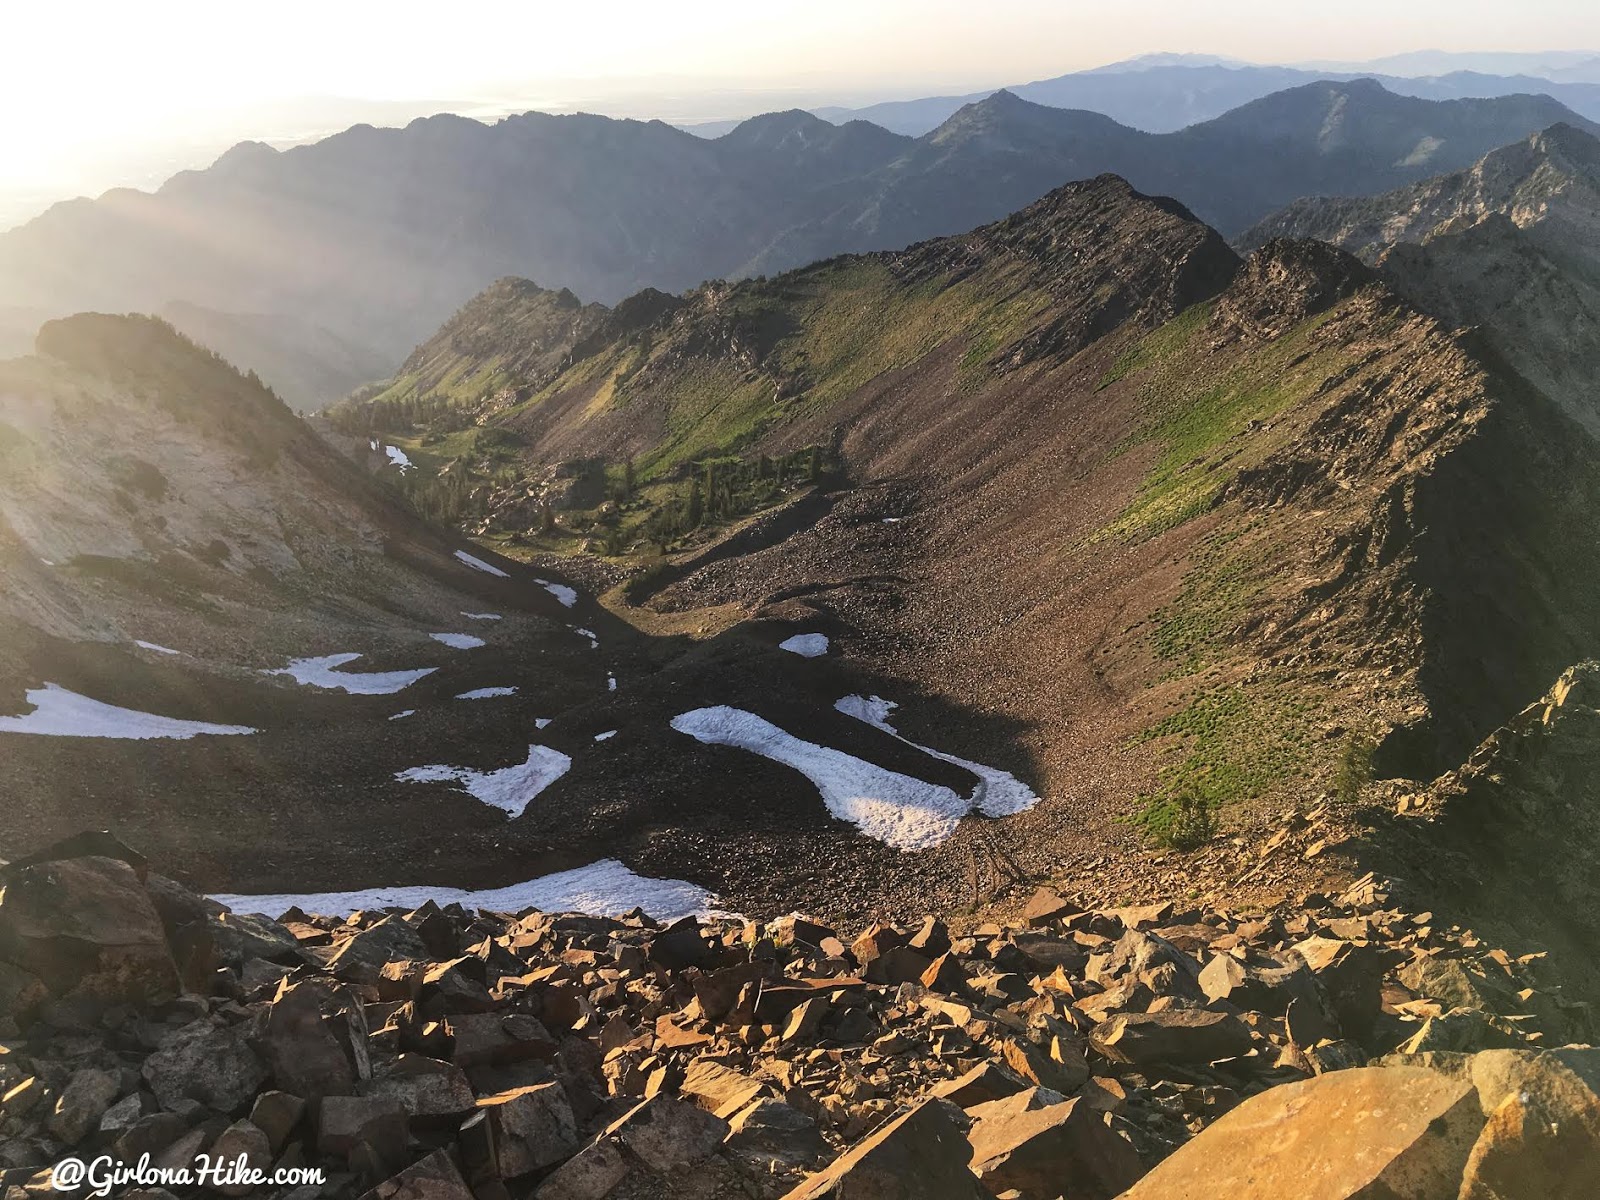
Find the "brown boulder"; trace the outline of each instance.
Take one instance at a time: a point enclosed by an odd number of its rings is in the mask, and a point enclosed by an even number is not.
[[[1444,1200],[1456,1196],[1464,1166],[1485,1121],[1471,1085],[1419,1067],[1349,1069],[1270,1089],[1243,1102],[1161,1163],[1125,1194],[1123,1200],[1354,1200]]]
[[[945,1102],[936,1099],[925,1101],[839,1157],[831,1164],[785,1195],[786,1200],[992,1200],[992,1194],[969,1170],[970,1148],[954,1118],[944,1108]]]
[[[176,1110],[184,1100],[197,1100],[219,1112],[232,1113],[250,1101],[268,1077],[266,1069],[247,1043],[244,1026],[231,1026],[214,1015],[191,1023],[173,1033],[144,1062],[141,1074],[164,1108]]]
[[[178,995],[179,977],[162,922],[135,869],[119,859],[90,857],[38,863],[9,871],[0,894],[0,961],[38,978],[55,999],[92,1012],[109,1005],[162,1003]]]
[[[1064,1195],[1077,1200],[1110,1200],[1138,1181],[1143,1169],[1137,1152],[1107,1127],[1100,1114],[1080,1099],[1026,1110],[999,1113],[978,1121],[968,1135],[973,1152],[971,1169],[995,1194],[1014,1189],[1022,1200],[1051,1200]]]
[[[473,1193],[468,1187],[448,1152],[439,1150],[426,1156],[363,1195],[360,1200],[474,1200]]]
[[[1113,1016],[1095,1027],[1090,1036],[1091,1045],[1110,1060],[1138,1065],[1157,1063],[1200,1063],[1238,1056],[1251,1050],[1252,1040],[1249,1028],[1232,1015],[1201,1009],[1173,1009],[1156,1013],[1124,1013]]]
[[[493,1135],[493,1145],[500,1176],[508,1180],[562,1162],[579,1148],[577,1122],[570,1103],[560,1082],[548,1082],[479,1099],[478,1106],[485,1114]]]

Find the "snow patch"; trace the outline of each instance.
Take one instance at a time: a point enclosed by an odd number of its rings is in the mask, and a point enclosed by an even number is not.
[[[640,876],[616,860],[609,859],[502,888],[471,890],[430,886],[380,887],[357,891],[299,894],[251,895],[216,895],[211,898],[237,912],[277,916],[296,906],[309,913],[344,916],[356,911],[391,908],[414,909],[430,900],[442,906],[457,903],[466,908],[515,913],[531,908],[547,912],[577,912],[598,916],[615,916],[640,908],[662,922],[692,915],[707,915],[715,912],[716,896],[689,882]]]
[[[416,710],[403,710],[394,714],[387,719],[393,721],[404,719],[409,717],[415,714]]]
[[[535,724],[537,729],[541,730],[552,724],[553,719],[549,718],[537,718]]]
[[[600,742],[606,741],[616,736],[618,730],[611,730],[595,735],[593,741]]]
[[[473,569],[502,578],[509,578],[508,573],[493,565],[464,551],[458,550],[454,552],[455,558]]]
[[[505,686],[503,687],[485,687],[466,692],[454,697],[458,700],[474,700],[517,695],[517,687]]]
[[[479,648],[487,644],[484,639],[471,635],[456,633],[431,633],[429,638],[452,648],[463,650]]]
[[[618,683],[614,674],[608,675],[607,683],[608,691],[615,692],[618,687]]]
[[[436,667],[405,671],[357,673],[340,671],[335,669],[364,657],[358,653],[344,653],[326,656],[291,660],[285,668],[262,672],[268,675],[288,675],[303,685],[342,690],[352,695],[386,695],[396,693],[435,672]]]
[[[176,719],[109,705],[67,690],[54,683],[46,683],[44,688],[27,690],[26,699],[35,709],[26,715],[0,717],[0,731],[49,736],[136,740],[166,739],[187,740],[200,735],[249,735],[257,732],[254,728]]]
[[[577,627],[571,627],[574,632],[590,640],[591,649],[598,649],[600,644],[597,634],[588,629]]]
[[[575,605],[577,598],[577,591],[569,586],[556,583],[541,578],[534,580],[552,595],[564,606],[570,608]]]
[[[156,653],[172,656],[179,655],[179,651],[161,645],[146,641],[140,640],[135,640],[134,644],[138,647]]]
[[[970,802],[949,789],[894,772],[837,750],[799,739],[757,715],[724,705],[685,712],[671,721],[672,728],[704,743],[740,747],[802,772],[817,788],[832,815],[855,824],[863,834],[901,850],[925,849],[941,844],[954,833],[961,818],[969,812]]]
[[[391,464],[397,467],[403,474],[412,470],[414,465],[404,451],[394,445],[387,445],[384,450]]]
[[[546,788],[567,773],[571,765],[570,757],[547,747],[530,745],[528,758],[525,763],[490,772],[482,772],[469,768],[435,765],[412,768],[394,775],[397,780],[407,782],[456,782],[469,794],[486,804],[503,810],[512,818],[519,817],[531,802]]]
[[[898,704],[875,695],[870,698],[852,694],[836,702],[835,708],[842,713],[856,718],[935,758],[963,768],[976,776],[979,781],[968,802],[973,809],[987,816],[1000,817],[1028,811],[1040,802],[1040,797],[1010,773],[957,757],[911,741],[901,735],[887,720]]]
[[[807,633],[793,636],[780,643],[779,648],[806,658],[822,657],[828,653],[830,641],[826,635],[818,633]]]
[[[477,613],[462,611],[461,615],[469,619],[483,621],[499,621],[503,619],[502,614],[490,613]]]

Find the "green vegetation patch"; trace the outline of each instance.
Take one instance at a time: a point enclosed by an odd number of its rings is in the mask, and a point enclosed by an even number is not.
[[[1170,739],[1169,762],[1160,768],[1157,789],[1143,797],[1134,821],[1157,843],[1181,848],[1225,807],[1257,798],[1287,784],[1310,781],[1326,768],[1329,751],[1315,732],[1325,717],[1325,698],[1289,681],[1256,681],[1247,686],[1235,683],[1208,688],[1195,696],[1185,708],[1150,727],[1133,741],[1138,744]]]
[[[1157,657],[1171,665],[1169,677],[1193,674],[1222,657],[1227,650],[1227,633],[1244,618],[1252,602],[1264,592],[1274,558],[1273,546],[1252,527],[1219,531],[1211,535],[1194,554],[1194,564],[1184,579],[1178,596],[1155,615],[1156,625],[1151,641]]]
[[[1204,306],[1193,308],[1128,351],[1103,380],[1145,374],[1140,393],[1146,409],[1146,424],[1122,449],[1154,441],[1162,450],[1133,503],[1100,536],[1138,542],[1177,526],[1210,509],[1238,464],[1225,468],[1218,455],[1256,423],[1265,423],[1308,399],[1349,361],[1342,347],[1317,345],[1314,335],[1331,313],[1310,320],[1270,344],[1254,348],[1245,358],[1214,363],[1199,344],[1206,326]]]

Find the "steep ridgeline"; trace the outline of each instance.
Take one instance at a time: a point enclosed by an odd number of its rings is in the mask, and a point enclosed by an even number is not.
[[[192,334],[226,336],[228,354],[309,405],[297,380],[339,382],[374,357],[394,364],[471,295],[507,273],[563,285],[586,299],[610,303],[648,286],[678,291],[708,279],[782,270],[843,252],[887,249],[964,230],[1019,209],[1064,182],[1116,171],[1146,191],[1177,196],[1212,224],[1232,234],[1296,197],[1336,189],[1365,195],[1469,164],[1491,149],[1558,121],[1585,122],[1553,99],[1531,96],[1440,103],[1393,95],[1372,81],[1299,87],[1180,132],[1154,136],[1094,114],[1035,105],[1004,92],[963,108],[937,129],[913,140],[858,121],[836,127],[802,112],[768,114],[710,141],[660,123],[531,113],[489,124],[443,115],[389,131],[359,126],[315,144],[278,152],[254,143],[238,146],[205,171],[180,173],[153,195],[124,190],[62,204],[0,239],[0,307],[59,315],[84,309],[162,312],[175,303],[205,319],[179,322]],[[284,324],[324,330],[301,365],[282,361]]]
[[[1481,327],[1487,345],[1595,433],[1600,431],[1600,406],[1592,385],[1600,366],[1600,139],[1563,123],[1491,153],[1470,169],[1368,199],[1311,199],[1298,202],[1249,231],[1241,241],[1249,246],[1275,236],[1312,237],[1338,245],[1374,264],[1408,298],[1449,325]]]
[[[1548,397],[1402,298],[1357,259],[1322,243],[1274,240],[1244,263],[1186,210],[1108,177],[1066,187],[1004,222],[895,253],[837,259],[767,280],[705,287],[647,320],[592,337],[564,369],[522,401],[473,411],[504,452],[431,456],[425,428],[399,438],[426,471],[478,479],[491,503],[464,518],[505,542],[570,553],[575,529],[631,580],[609,603],[645,605],[637,621],[707,635],[751,616],[791,633],[826,631],[828,653],[882,681],[878,697],[916,701],[901,722],[884,707],[856,707],[910,741],[1022,773],[1045,800],[1033,810],[992,826],[971,872],[1100,873],[1105,849],[1146,836],[1185,847],[1292,808],[1353,811],[1369,773],[1426,780],[1459,763],[1482,737],[1593,648],[1600,631],[1600,555],[1587,525],[1600,493],[1592,442]],[[613,499],[541,530],[532,511],[493,498],[525,494],[552,469],[606,463]]]
[[[567,289],[547,290],[528,280],[508,277],[500,280],[475,297],[411,355],[377,398],[382,403],[474,400],[545,380],[576,344],[593,332],[610,311],[600,304],[584,304]]]

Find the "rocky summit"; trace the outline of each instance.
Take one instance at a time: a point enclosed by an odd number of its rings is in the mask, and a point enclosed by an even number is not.
[[[89,1189],[52,1173],[66,1159],[144,1162],[171,1183],[121,1192],[150,1200],[176,1195],[362,1196],[380,1200],[787,1198],[1083,1200],[1354,1200],[1368,1197],[1581,1200],[1600,1174],[1600,1060],[1591,1008],[1544,984],[1541,955],[1514,957],[1465,930],[1399,907],[1380,878],[1287,910],[1229,912],[1163,903],[1098,910],[1040,888],[1009,922],[834,928],[798,915],[763,924],[726,916],[662,924],[637,911],[616,917],[436,906],[334,915],[237,913],[182,888],[108,834],[82,834],[0,870],[0,1183],[6,1200]],[[228,1180],[185,1187],[169,1174],[206,1156],[240,1165]]]

